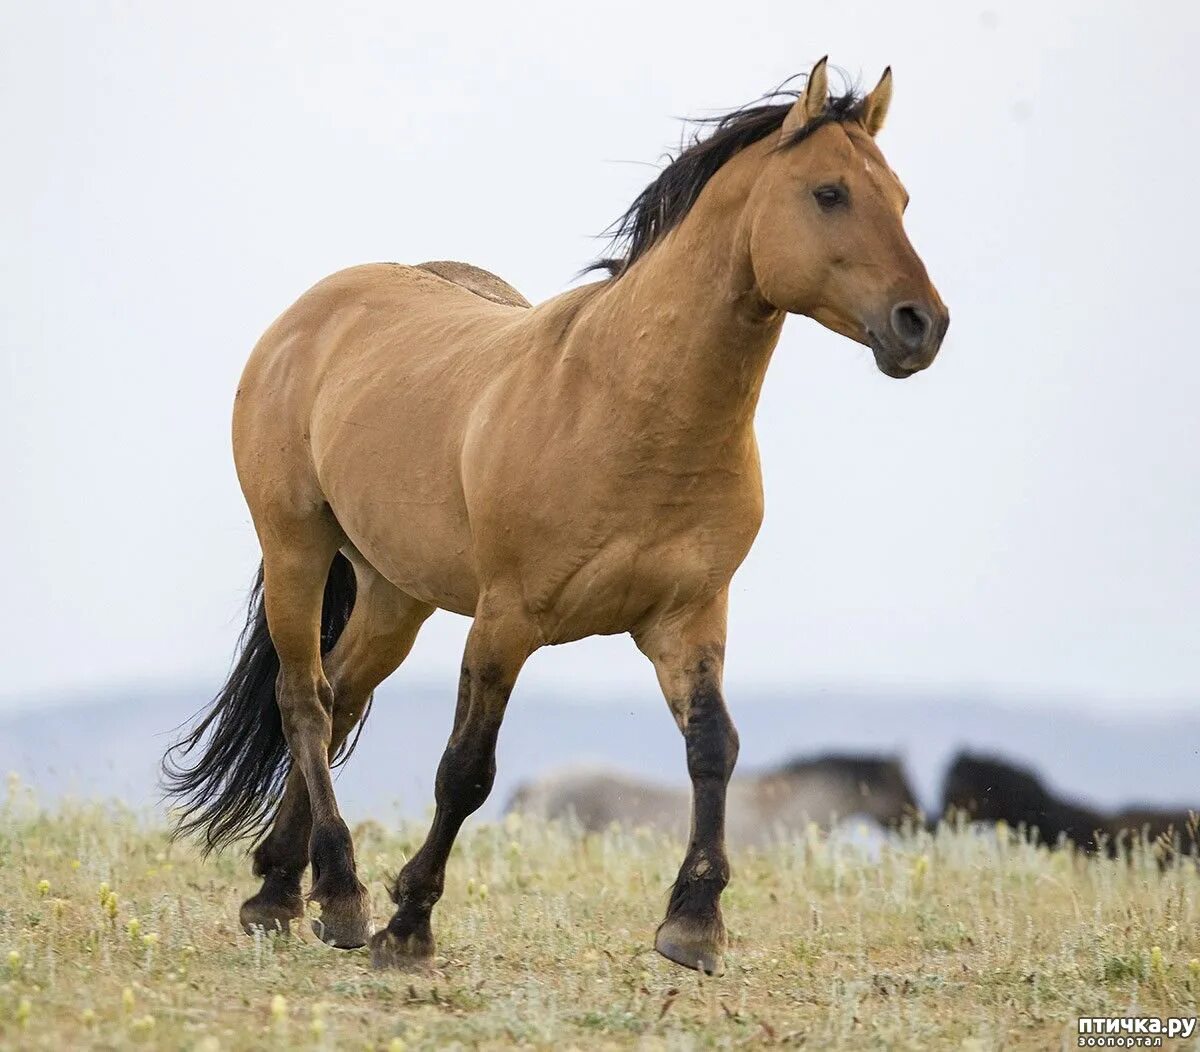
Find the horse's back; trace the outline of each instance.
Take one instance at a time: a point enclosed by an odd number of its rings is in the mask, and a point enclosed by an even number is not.
[[[270,415],[278,415],[282,401],[313,396],[327,374],[341,377],[365,366],[374,375],[393,358],[430,359],[454,351],[460,341],[444,338],[449,333],[485,332],[511,318],[513,306],[529,306],[520,293],[487,271],[461,263],[438,263],[415,266],[377,262],[348,268],[326,277],[305,292],[273,322],[255,346],[243,374],[238,396],[254,394],[259,387],[269,387],[274,403]]]
[[[466,344],[486,342],[486,333],[503,324],[514,308],[476,290],[488,286],[475,267],[455,272],[462,280],[452,280],[424,267],[379,263],[352,267],[330,275],[307,290],[272,323],[253,349],[239,384],[234,416],[234,445],[240,473],[261,448],[277,450],[281,440],[310,439],[310,429],[325,406],[350,400],[349,395],[403,382],[407,373],[436,372]],[[460,372],[448,396],[470,397],[470,369]],[[339,405],[333,405],[334,414],[344,416]]]
[[[465,264],[426,266],[379,263],[339,270],[310,288],[270,326],[251,354],[240,383],[234,411],[234,451],[240,482],[257,524],[283,516],[296,520],[327,506],[360,553],[387,578],[415,596],[466,614],[474,608],[475,582],[465,553],[470,545],[459,476],[460,442],[472,411],[510,359],[512,323],[529,315],[524,298],[499,278]],[[396,535],[398,529],[422,550],[387,552],[376,539]],[[442,544],[422,544],[421,538],[441,538]]]

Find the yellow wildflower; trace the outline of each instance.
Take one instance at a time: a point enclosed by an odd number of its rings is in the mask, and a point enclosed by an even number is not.
[[[309,1029],[314,1038],[319,1038],[325,1033],[326,1027],[324,1016],[326,1006],[319,1003],[312,1006],[311,1012],[312,1016]]]
[[[146,1014],[131,1021],[131,1027],[135,1032],[146,1033],[153,1029],[155,1025],[155,1020],[153,1016]]]
[[[912,868],[912,883],[914,890],[921,890],[929,867],[929,856],[926,854],[921,854],[915,861]]]

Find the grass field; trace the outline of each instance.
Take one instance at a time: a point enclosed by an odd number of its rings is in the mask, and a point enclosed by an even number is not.
[[[236,926],[238,903],[254,888],[244,859],[234,854],[202,862],[189,846],[171,843],[162,825],[117,808],[87,807],[41,811],[22,788],[12,786],[0,822],[0,1046],[55,1049],[134,1047],[207,1050],[257,1048],[425,1049],[454,1047],[611,1048],[758,1047],[963,1049],[1075,1047],[1077,1015],[1191,1016],[1200,1012],[1198,876],[1190,865],[1161,871],[1145,851],[1128,863],[1089,860],[1032,848],[1011,834],[915,833],[874,860],[852,845],[817,835],[766,853],[733,858],[734,880],[724,898],[731,943],[726,976],[710,980],[668,964],[650,949],[680,848],[639,833],[581,837],[568,830],[514,821],[468,828],[456,849],[435,923],[440,948],[435,972],[421,976],[373,972],[365,951],[330,950],[306,931],[298,938],[248,938]],[[414,848],[422,830],[388,831],[366,822],[355,833],[362,875],[373,892],[376,923],[390,916],[383,880]]]

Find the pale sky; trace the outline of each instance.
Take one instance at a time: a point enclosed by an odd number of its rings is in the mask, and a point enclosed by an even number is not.
[[[536,301],[561,292],[601,246],[594,238],[654,175],[654,162],[680,138],[679,118],[743,104],[825,54],[869,86],[890,62],[897,89],[881,147],[913,196],[907,227],[954,317],[934,368],[902,384],[879,375],[868,352],[802,318],[790,319],[768,376],[757,423],[766,477],[767,522],[734,586],[727,675],[729,692],[817,683],[1086,698],[1126,707],[1186,702],[1200,695],[1200,481],[1197,470],[1200,355],[1195,353],[1200,205],[1194,74],[1200,17],[1194,4],[938,3],[400,4],[396,3],[6,4],[0,14],[0,277],[0,432],[4,477],[1,701],[148,682],[217,684],[227,667],[258,550],[231,466],[228,420],[235,383],[251,346],[271,319],[322,275],[361,261],[459,258],[493,269]],[[655,687],[648,666],[626,638],[542,651],[525,669],[523,686],[571,695]],[[401,675],[452,687],[467,621],[444,613],[430,621]]]

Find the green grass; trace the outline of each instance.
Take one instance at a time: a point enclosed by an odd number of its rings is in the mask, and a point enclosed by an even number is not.
[[[582,837],[568,829],[516,821],[467,828],[456,849],[434,925],[440,947],[434,973],[420,976],[371,971],[367,953],[329,950],[306,931],[294,938],[247,938],[236,925],[238,904],[254,887],[245,859],[234,854],[202,862],[190,845],[170,843],[163,824],[112,806],[40,810],[19,787],[0,808],[0,1046],[53,1049],[136,1046],[167,1049],[324,1048],[725,1048],[785,1044],[815,1048],[1010,1049],[1075,1047],[1078,1014],[1194,1015],[1200,990],[1197,875],[1190,864],[1161,871],[1145,850],[1126,863],[1037,850],[1008,833],[983,836],[957,830],[913,834],[872,861],[851,845],[815,834],[765,853],[737,856],[724,907],[732,941],[726,976],[712,980],[674,967],[650,950],[681,848],[648,835],[621,833]],[[423,830],[363,823],[354,831],[362,875],[372,891],[377,924],[391,915],[383,881],[414,849]]]

